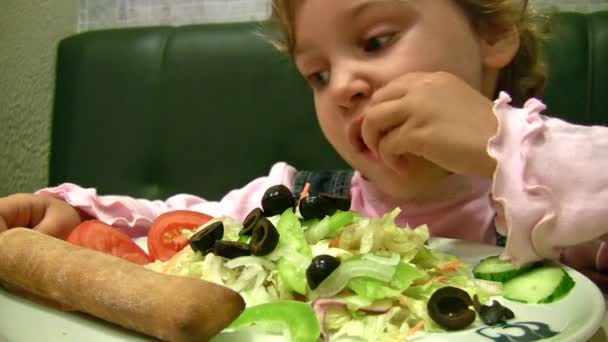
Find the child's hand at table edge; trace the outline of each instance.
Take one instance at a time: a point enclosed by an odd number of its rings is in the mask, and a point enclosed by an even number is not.
[[[599,270],[596,264],[596,259],[601,242],[601,240],[597,240],[595,241],[591,241],[580,245],[567,247],[562,252],[559,261],[568,266],[575,269],[584,275],[596,284],[604,294],[608,294],[608,272],[605,270]],[[604,237],[602,240],[606,241]]]
[[[70,232],[80,224],[84,217],[80,211],[61,200],[47,196],[23,193],[25,194],[16,194],[0,198],[0,233],[10,228],[21,227],[31,228],[46,234],[63,239],[67,238]]]
[[[608,274],[604,272],[601,272],[595,269],[579,269],[578,271],[595,283],[605,296],[608,295]]]

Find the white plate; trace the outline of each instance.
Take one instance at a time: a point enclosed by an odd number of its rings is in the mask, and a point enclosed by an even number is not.
[[[466,330],[451,333],[431,334],[419,333],[409,340],[414,341],[490,342],[495,341],[535,341],[550,331],[557,334],[542,341],[565,341],[569,342],[586,341],[599,329],[605,310],[605,303],[602,293],[593,283],[580,273],[568,268],[569,273],[577,284],[568,296],[553,304],[530,305],[517,303],[501,298],[496,298],[512,310],[516,317],[503,327],[487,327],[478,323]],[[15,296],[0,288],[0,342],[59,341],[63,342],[78,341],[102,342],[123,341],[147,341],[151,339],[83,314],[62,312]],[[442,239],[435,239],[430,243],[433,248],[458,256],[468,263],[473,265],[486,256],[500,254],[500,248],[458,240]],[[237,333],[224,333],[215,338],[212,342],[258,342],[283,341],[282,337],[257,335],[249,330]],[[137,241],[144,246],[144,241]]]

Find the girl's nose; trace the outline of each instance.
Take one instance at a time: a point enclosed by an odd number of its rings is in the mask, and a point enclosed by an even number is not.
[[[338,75],[333,74],[333,91],[335,100],[339,107],[345,110],[349,110],[354,108],[362,101],[368,98],[371,94],[371,85],[363,76],[352,73],[347,73],[345,72]]]

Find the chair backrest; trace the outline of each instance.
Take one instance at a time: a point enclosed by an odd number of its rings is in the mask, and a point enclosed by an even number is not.
[[[347,167],[324,139],[317,125],[310,91],[288,58],[275,51],[259,34],[260,23],[231,23],[172,27],[127,28],[83,33],[65,39],[59,44],[51,149],[50,186],[66,181],[97,188],[100,193],[162,199],[177,193],[190,193],[217,200],[229,190],[240,187],[255,178],[266,174],[275,161],[286,161],[300,169],[341,169]],[[551,68],[546,98],[550,113],[580,123],[606,123],[608,63],[608,11],[589,15],[561,13],[556,21],[554,38],[545,46]]]
[[[575,13],[561,13],[554,18],[552,25],[552,32],[544,50],[548,61],[549,77],[544,100],[548,106],[547,114],[552,116],[561,117],[571,122],[589,125],[595,124],[604,125],[608,124],[608,10],[589,14]]]

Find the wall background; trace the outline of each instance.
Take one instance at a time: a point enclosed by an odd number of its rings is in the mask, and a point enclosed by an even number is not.
[[[47,184],[47,176],[51,108],[54,85],[54,65],[56,45],[60,39],[76,32],[78,27],[78,0],[40,0],[34,1],[12,0],[0,0],[0,196],[16,192],[30,192]]]
[[[608,10],[608,0],[530,0],[530,3],[534,6],[541,8],[553,7],[562,10],[585,12],[589,12],[601,10]]]
[[[269,0],[80,0],[80,30],[85,30],[112,27],[139,26],[149,24],[184,24],[206,22],[246,21],[266,18],[269,12]]]
[[[207,22],[255,20],[266,17],[269,9],[267,0],[63,0],[59,1],[45,0],[32,1],[14,0],[0,0],[0,197],[17,192],[32,192],[47,185],[50,127],[54,81],[55,48],[59,40],[78,31],[115,27],[169,24],[174,25]],[[531,0],[532,6],[587,12],[598,10],[608,10],[608,0]]]
[[[81,31],[112,27],[138,26],[149,24],[182,24],[206,22],[253,20],[265,18],[269,12],[269,0],[264,0],[80,0],[81,5],[79,25]],[[531,4],[539,8],[549,8],[554,7],[564,10],[587,12],[603,9],[608,9],[608,0],[530,0]]]

